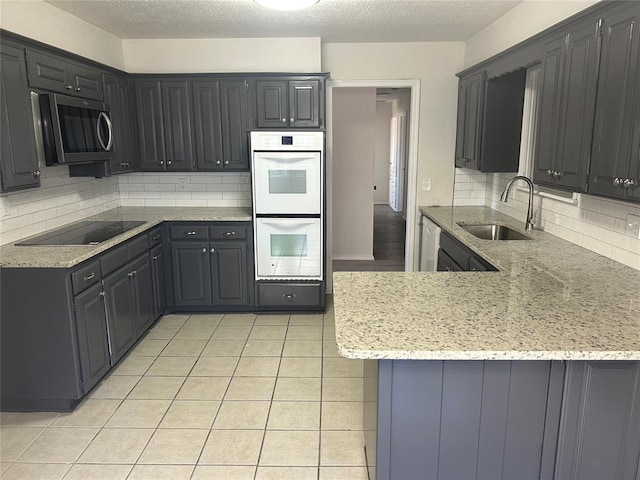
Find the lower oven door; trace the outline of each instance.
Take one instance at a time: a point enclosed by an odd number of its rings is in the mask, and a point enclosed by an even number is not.
[[[256,279],[295,279],[322,280],[322,222],[320,218],[277,218],[257,217],[256,222]]]

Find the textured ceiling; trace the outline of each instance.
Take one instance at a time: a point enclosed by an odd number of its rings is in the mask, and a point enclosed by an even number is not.
[[[52,4],[123,39],[148,38],[232,38],[289,37],[320,37],[323,42],[390,42],[413,41],[463,41],[492,22],[523,0],[323,0],[309,9],[293,12],[283,12],[266,9],[250,0],[46,0]]]

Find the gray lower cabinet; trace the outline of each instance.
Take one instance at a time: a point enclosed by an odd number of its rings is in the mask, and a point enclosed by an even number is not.
[[[133,273],[130,265],[126,265],[104,279],[103,285],[105,296],[109,334],[111,340],[112,358],[113,363],[117,362],[129,349],[136,342],[136,324],[137,316],[135,294],[132,284]]]
[[[165,311],[167,304],[166,298],[165,259],[164,251],[162,245],[158,245],[150,250],[151,259],[151,266],[153,283],[154,309],[155,318],[157,318]]]
[[[560,480],[578,479],[585,480],[615,479],[622,480],[635,480],[639,478],[640,440],[640,362],[627,361],[613,362],[584,361],[580,362],[569,362],[567,366],[555,479]]]
[[[157,319],[156,312],[153,273],[151,261],[148,254],[145,253],[132,263],[134,296],[136,300],[136,339],[140,337],[151,325]]]
[[[19,47],[3,44],[0,54],[1,59],[0,80],[0,165],[1,191],[9,191],[40,186],[40,174],[36,149],[34,124],[27,81],[27,76],[24,49]]]
[[[80,361],[80,367],[82,379],[82,390],[87,393],[111,368],[109,347],[103,290],[100,284],[96,284],[85,291],[74,297],[74,302],[78,339],[78,346]]]
[[[252,258],[252,231],[250,222],[236,222],[208,223],[204,222],[200,224],[173,224],[169,226],[170,236],[172,297],[170,306],[174,308],[179,307],[210,309],[231,308],[246,309],[252,305],[252,295],[253,285],[251,274],[253,265]]]
[[[373,480],[421,480],[426,478],[436,480],[565,480],[637,480],[640,473],[640,361],[465,361],[365,360],[364,383],[364,425],[365,447],[369,477]]]

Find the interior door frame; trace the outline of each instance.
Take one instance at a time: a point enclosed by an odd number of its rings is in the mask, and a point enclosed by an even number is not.
[[[332,234],[333,230],[332,221],[333,206],[332,197],[332,143],[333,113],[332,108],[333,88],[409,88],[411,93],[408,140],[409,147],[407,167],[408,171],[406,189],[407,202],[406,213],[405,254],[405,271],[411,271],[415,269],[414,261],[416,257],[414,250],[414,239],[419,216],[416,205],[418,156],[419,109],[420,103],[420,79],[386,80],[334,80],[328,79],[326,85],[326,147],[325,151],[326,213],[326,293],[332,293]]]

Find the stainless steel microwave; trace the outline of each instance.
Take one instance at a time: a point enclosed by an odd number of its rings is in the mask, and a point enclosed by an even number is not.
[[[59,164],[74,164],[107,161],[113,157],[113,128],[108,107],[104,103],[56,94],[41,94],[32,92],[32,105],[34,109],[34,117],[40,120],[39,126],[42,136],[42,147],[47,166]]]

